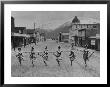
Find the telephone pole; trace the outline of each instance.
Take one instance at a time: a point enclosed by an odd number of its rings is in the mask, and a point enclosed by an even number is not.
[[[34,31],[35,29],[35,21],[34,23]]]

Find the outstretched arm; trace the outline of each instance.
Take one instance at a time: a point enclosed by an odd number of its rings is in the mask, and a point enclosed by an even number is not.
[[[90,58],[93,54],[95,52],[92,52],[89,56],[88,58]]]
[[[70,57],[72,54],[69,54]]]

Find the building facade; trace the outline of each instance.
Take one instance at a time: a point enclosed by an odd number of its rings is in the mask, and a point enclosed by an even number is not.
[[[28,37],[25,32],[26,28],[27,27],[14,27],[14,29],[13,29],[11,37],[12,47],[15,46],[13,47],[23,46],[24,45],[26,41],[25,41],[27,38]]]
[[[11,32],[14,32],[15,26],[14,19],[15,21],[14,17],[11,17]]]
[[[100,24],[98,23],[92,23],[88,24],[90,23],[84,24],[79,22],[77,23],[72,23],[72,27],[69,31],[69,39],[70,43],[74,43],[75,46],[80,46],[84,47],[86,44],[88,47],[89,48],[100,50],[100,38],[98,38],[97,37],[98,34],[98,37],[100,37]]]
[[[69,33],[62,33],[62,42],[69,42]]]
[[[27,38],[29,38],[28,34],[27,36],[26,33],[26,27],[15,27],[15,23],[14,19],[15,21],[14,17],[11,17],[11,47],[14,48],[20,46],[25,45],[27,41],[26,42]]]

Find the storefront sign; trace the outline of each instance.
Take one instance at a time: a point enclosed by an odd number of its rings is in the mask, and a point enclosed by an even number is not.
[[[95,40],[91,40],[91,45],[95,45]]]

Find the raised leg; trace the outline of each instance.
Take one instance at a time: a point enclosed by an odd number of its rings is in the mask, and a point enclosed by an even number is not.
[[[34,67],[34,61],[32,59],[32,67]]]
[[[60,65],[59,61],[60,62],[58,59],[58,57],[56,60],[58,64],[59,67]]]
[[[85,67],[87,67],[86,59],[84,60],[85,62]]]
[[[20,67],[22,65],[21,60],[19,60]]]

